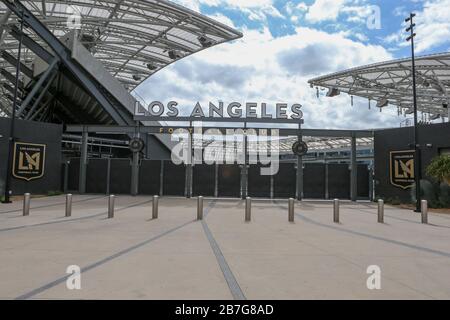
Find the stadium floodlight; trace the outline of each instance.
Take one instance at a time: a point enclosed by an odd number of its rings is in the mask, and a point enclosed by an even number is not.
[[[173,60],[178,59],[182,57],[182,55],[179,51],[175,50],[171,50],[169,51],[168,52],[169,58]]]
[[[410,17],[406,18],[405,21],[406,23],[412,21],[412,17],[413,18],[417,15],[413,13],[411,13]]]
[[[147,63],[146,65],[149,70],[153,71],[157,69],[159,67],[156,65],[151,63]]]
[[[379,100],[378,99],[376,107],[381,108],[388,106],[389,102],[390,101],[386,98],[383,98]]]
[[[214,43],[214,41],[203,35],[197,38],[200,43],[204,49],[205,48],[212,46]]]
[[[340,95],[340,90],[336,88],[330,88],[326,96],[329,97],[334,97]]]
[[[430,120],[436,120],[440,118],[440,114],[433,114],[435,115],[431,114],[429,117]]]

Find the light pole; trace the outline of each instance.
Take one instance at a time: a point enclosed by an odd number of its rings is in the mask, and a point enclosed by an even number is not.
[[[13,103],[12,108],[11,120],[9,136],[9,145],[7,159],[7,168],[5,180],[4,195],[3,203],[11,203],[10,199],[11,185],[11,176],[12,166],[15,138],[15,123],[17,103],[18,90],[19,80],[21,65],[21,55],[23,35],[24,23],[24,13],[22,10],[21,14],[20,33],[18,49],[16,68],[16,72]]]
[[[416,26],[413,20],[416,15],[417,14],[411,13],[409,17],[404,21],[411,24],[405,31],[411,33],[406,40],[411,43],[412,67],[413,89],[413,95],[414,117],[414,147],[415,155],[414,168],[415,174],[416,196],[416,212],[421,212],[421,186],[420,182],[421,178],[421,152],[419,142],[418,118],[417,101],[416,79],[415,56],[415,52],[414,39],[416,35],[414,32],[414,27]]]

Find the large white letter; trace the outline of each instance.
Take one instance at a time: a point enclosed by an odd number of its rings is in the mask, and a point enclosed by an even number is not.
[[[368,289],[371,290],[380,290],[381,288],[381,268],[376,265],[372,265],[367,268],[367,274],[371,274],[367,280],[366,284]]]
[[[72,274],[67,278],[66,282],[66,286],[68,290],[80,290],[81,288],[81,270],[79,266],[75,265],[71,265],[67,267],[66,272],[68,274]]]

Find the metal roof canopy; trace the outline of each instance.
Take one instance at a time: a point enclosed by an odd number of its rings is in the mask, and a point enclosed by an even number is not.
[[[332,97],[342,92],[376,101],[378,107],[385,107],[388,103],[398,107],[399,114],[411,114],[413,107],[412,63],[411,59],[401,59],[354,68],[309,80],[310,85],[329,89]],[[417,95],[419,111],[429,114],[431,119],[449,117],[450,111],[443,106],[449,103],[450,81],[450,53],[434,54],[416,58]]]
[[[308,143],[310,151],[315,152],[325,150],[335,150],[350,149],[352,136],[356,138],[356,145],[359,147],[369,147],[373,146],[373,139],[374,131],[368,130],[337,130],[315,129],[278,129],[278,135],[277,137],[279,141],[278,150],[282,154],[292,154],[292,146],[294,142],[298,141],[298,135],[301,131],[302,140]],[[160,133],[159,128],[168,128],[171,126],[119,126],[97,125],[90,125],[86,126],[80,125],[68,125],[65,132],[74,133],[79,133],[83,132],[110,135],[121,135],[125,133],[155,134]],[[211,130],[217,130],[217,132],[225,133],[226,129],[257,130],[267,130],[268,138],[272,134],[271,129],[265,128],[247,128],[247,129],[235,127],[202,127],[203,132]],[[257,148],[264,148],[267,143],[268,149],[272,149],[270,141],[261,143],[263,144]],[[174,129],[188,129],[191,127],[175,126]],[[161,136],[167,136],[169,133],[162,133]],[[254,144],[250,144],[254,149]]]
[[[170,64],[196,52],[218,44],[242,37],[241,33],[216,21],[178,5],[162,0],[106,0],[102,1],[86,0],[24,0],[20,2],[35,16],[57,37],[61,37],[71,31],[67,24],[74,11],[67,8],[72,7],[81,13],[81,29],[78,33],[80,41],[105,68],[130,91],[143,82],[146,78]],[[11,29],[19,24],[18,17],[10,12],[4,3],[0,1],[0,49],[13,57],[17,56],[18,41],[11,35]],[[9,86],[7,78],[2,74],[0,78],[1,91],[0,104],[0,116],[9,115],[11,102],[8,98],[9,94],[4,89],[4,85]],[[34,53],[28,48],[24,48],[22,54],[23,70],[33,70]],[[15,74],[15,67],[3,55],[0,59],[0,68],[11,74]],[[25,34],[45,48],[43,40],[33,32],[25,29]]]

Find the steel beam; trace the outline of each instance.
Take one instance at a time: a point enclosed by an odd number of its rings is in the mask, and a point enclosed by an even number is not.
[[[2,0],[5,5],[18,16],[24,11],[24,20],[35,32],[50,48],[56,55],[60,59],[62,64],[74,75],[87,91],[92,94],[95,98],[119,125],[131,125],[134,123],[130,115],[114,106],[107,94],[100,89],[95,81],[76,63],[72,60],[70,50],[36,17],[20,2],[16,2],[12,3],[6,0]]]
[[[7,9],[4,14],[0,19],[0,49],[2,45],[6,35],[5,28],[6,30],[6,25],[12,12],[10,11],[12,10]]]
[[[36,95],[41,87],[44,85],[45,81],[48,81],[50,85],[54,78],[54,70],[58,70],[58,59],[54,59],[51,63],[47,69],[41,76],[39,79],[34,85],[32,89],[27,96],[23,101],[20,107],[17,112],[17,117],[19,118],[23,112],[28,106],[29,104]],[[50,86],[45,87],[48,89],[49,87]],[[44,95],[46,90],[44,90]]]
[[[132,162],[131,167],[132,165],[131,178],[131,194],[132,196],[136,196],[138,195],[139,177],[139,168],[140,156],[139,152],[133,152],[132,158]]]
[[[6,51],[2,50],[1,53],[2,58],[13,66],[16,66],[17,64],[17,58],[13,56]],[[33,79],[34,75],[33,76],[33,71],[27,67],[24,63],[21,62],[20,69],[20,71],[24,73],[28,78]]]
[[[337,130],[315,129],[302,129],[302,136],[307,137],[319,137],[342,138],[349,138],[353,135],[357,138],[372,138],[375,132],[371,130]],[[127,133],[134,133],[136,129],[135,125],[126,126],[104,125],[90,125],[86,126],[80,125],[68,125],[66,131],[69,132],[82,132],[84,127],[90,133],[122,134]],[[142,134],[159,134],[161,128],[167,127],[171,127],[173,126],[154,125],[152,126],[143,126],[139,127],[139,132]],[[288,136],[292,135],[297,136],[299,131],[298,129],[279,129],[280,136]],[[211,129],[217,129],[225,132],[226,129],[242,129],[244,128],[232,127],[203,127],[203,131]],[[177,126],[172,127],[189,129],[189,127]],[[266,128],[251,128],[254,129],[268,129]]]
[[[10,83],[15,84],[15,76],[13,75],[5,69],[4,68],[0,68],[0,74],[2,74],[5,78],[5,79],[9,81]],[[23,91],[24,85],[24,83],[20,80],[19,79],[18,86],[19,90]]]
[[[58,73],[59,72],[54,72],[50,77],[47,83],[37,98],[34,102],[31,108],[28,112],[25,117],[25,120],[29,120],[30,117],[32,117],[34,112],[37,108],[45,95],[48,91],[53,82],[56,77]]]
[[[82,139],[80,164],[79,179],[79,194],[80,192],[82,194],[86,192],[86,180],[87,172],[88,150],[88,134],[87,132],[83,132]]]
[[[304,182],[303,161],[303,157],[298,155],[297,160],[297,171],[296,182],[297,188],[296,186],[297,196],[297,200],[301,201],[302,199],[303,201],[304,191]],[[298,141],[303,141],[303,132],[301,128],[301,125],[299,124],[298,136]]]
[[[23,45],[32,51],[40,58],[46,62],[49,63],[55,59],[55,57],[30,37],[28,35],[24,34],[23,35],[23,40],[22,38]],[[10,33],[16,40],[20,40],[21,33],[19,29],[17,27],[13,26],[10,31]]]

